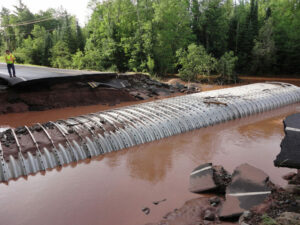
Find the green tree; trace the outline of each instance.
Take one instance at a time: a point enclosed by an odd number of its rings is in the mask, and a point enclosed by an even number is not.
[[[219,57],[226,51],[227,47],[227,39],[228,32],[227,34],[229,24],[229,20],[227,16],[227,12],[222,0],[203,0],[201,3],[201,7],[204,9],[202,15],[201,20],[201,24],[203,31],[203,39],[202,44],[206,47],[207,52],[212,53],[215,57]]]
[[[14,50],[16,47],[16,43],[14,30],[12,26],[9,26],[11,23],[12,22],[10,10],[4,7],[1,10],[0,15],[1,21],[0,19],[1,25],[2,28],[3,26],[3,30],[0,31],[2,34],[4,46],[2,46],[6,49]]]
[[[176,67],[174,67],[176,60],[176,51],[181,48],[185,48],[187,46],[192,42],[194,38],[190,24],[190,15],[188,10],[189,6],[188,1],[184,0],[161,0],[153,3],[154,11],[154,15],[153,24],[155,35],[155,42],[153,47],[154,57],[157,72],[163,75],[169,72],[174,72]]]
[[[278,1],[272,0],[270,5],[272,12],[273,26],[273,35],[275,43],[276,51],[276,65],[278,72],[283,73],[299,73],[300,69],[300,63],[299,65],[300,55],[300,2],[295,0],[287,1]]]
[[[14,14],[11,15],[11,19],[12,18],[10,22],[16,24],[21,24],[25,22],[23,21],[33,21],[35,18],[33,14],[21,0],[19,0],[19,4],[13,7],[15,8]],[[31,33],[34,27],[34,25],[32,24],[26,24],[28,25],[17,26],[13,27],[16,40],[16,47],[21,45],[23,40],[30,36]]]
[[[53,47],[51,50],[52,55],[51,60],[51,64],[53,67],[62,68],[69,68],[71,65],[71,54],[69,49],[67,43],[66,43],[62,41],[58,41]]]
[[[261,29],[260,28],[259,34],[257,40],[255,40],[255,45],[252,51],[252,55],[253,59],[252,64],[252,71],[255,73],[267,73],[273,70],[272,69],[272,68],[276,61],[276,53],[275,42],[273,38],[273,27],[272,20],[273,19],[269,18]]]
[[[181,69],[179,69],[179,73],[181,77],[183,80],[187,80],[189,82],[196,79],[198,74],[199,75],[208,75],[208,77],[211,73],[216,67],[217,60],[209,54],[206,52],[205,48],[201,45],[198,46],[194,44],[190,44],[192,45],[189,45],[187,50],[181,50],[183,49],[178,50],[176,54],[178,59],[177,65],[181,66]]]
[[[222,75],[222,79],[229,83],[238,81],[237,80],[237,76],[235,72],[235,69],[236,63],[238,59],[235,55],[234,57],[234,52],[232,51],[228,51],[230,52],[227,52],[222,56],[218,62],[217,68],[218,72]]]
[[[131,41],[132,42],[131,46],[132,47],[128,46],[128,52],[130,56],[129,63],[129,69],[133,71],[148,71],[153,74],[155,65],[153,47],[155,39],[155,34],[153,26],[153,18],[154,12],[153,8],[152,1],[146,0],[137,0],[136,10],[137,18],[136,25],[136,29],[134,37]]]
[[[72,55],[72,68],[77,69],[84,69],[85,67],[84,55],[82,51],[80,51],[80,50],[75,53],[77,54]]]
[[[46,28],[35,25],[33,30],[32,33],[32,38],[30,35],[27,39],[23,40],[21,47],[17,48],[16,52],[16,56],[18,57],[19,62],[30,63],[30,64],[41,65],[50,65],[49,60],[50,54],[50,50],[52,46],[52,42],[49,33],[44,29]]]
[[[195,35],[196,39],[196,43],[199,44],[204,41],[203,40],[202,34],[203,34],[201,23],[201,19],[200,4],[198,0],[192,0],[191,3],[191,12],[192,16],[191,21],[192,19],[191,23],[193,34]]]
[[[93,63],[92,67],[106,69],[116,65],[119,71],[124,71],[128,70],[128,64],[135,34],[137,24],[136,21],[136,12],[134,4],[129,0],[116,0],[114,1],[106,1],[97,5],[88,24],[87,29],[88,34],[87,41],[85,48],[85,53],[86,57],[95,57],[102,60],[99,62]]]

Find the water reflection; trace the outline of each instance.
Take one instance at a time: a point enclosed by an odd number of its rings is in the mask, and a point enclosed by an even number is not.
[[[164,179],[168,170],[172,169],[173,163],[172,164],[173,154],[175,147],[174,142],[167,141],[161,141],[149,143],[146,148],[144,145],[139,146],[133,151],[128,154],[126,163],[129,170],[130,170],[130,174],[133,178],[137,178],[148,181],[155,184]]]
[[[239,134],[250,139],[263,138],[268,138],[272,136],[282,132],[282,123],[283,121],[281,117],[278,117],[263,121],[262,121],[252,124],[241,126],[238,129]]]

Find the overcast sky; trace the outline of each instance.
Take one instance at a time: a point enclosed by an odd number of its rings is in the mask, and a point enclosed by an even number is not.
[[[87,9],[87,5],[89,0],[22,0],[23,3],[29,8],[31,12],[36,13],[40,10],[45,10],[49,8],[58,8],[61,6],[67,10],[67,12],[71,14],[76,16],[82,26],[87,22],[87,18],[89,14],[89,10]],[[5,7],[11,9],[13,9],[13,5],[18,5],[18,0],[0,0],[0,8]]]

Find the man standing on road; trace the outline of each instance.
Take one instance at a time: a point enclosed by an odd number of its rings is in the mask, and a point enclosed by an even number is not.
[[[15,56],[8,50],[6,50],[5,60],[7,64],[8,72],[11,78],[14,77],[16,77],[14,62],[15,62]],[[11,71],[12,69],[12,73]]]

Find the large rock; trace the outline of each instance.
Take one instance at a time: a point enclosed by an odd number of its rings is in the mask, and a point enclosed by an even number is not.
[[[258,205],[264,201],[264,200],[271,192],[270,188],[267,185],[268,179],[268,175],[262,171],[248,164],[243,164],[236,168],[233,174],[231,184],[227,187],[226,192],[226,200],[223,205],[220,212],[220,218],[225,219],[238,218],[245,210],[249,210],[254,206]]]
[[[276,222],[281,225],[300,225],[300,214],[298,213],[289,212],[286,212],[282,213],[277,219],[276,217]]]
[[[190,175],[190,184],[189,189],[191,192],[198,193],[211,191],[215,191],[224,192],[227,185],[230,182],[231,178],[229,174],[225,171],[223,167],[219,166],[213,166],[212,163],[208,163],[201,165],[194,169]]]
[[[285,189],[287,192],[295,194],[300,195],[300,185],[292,184],[288,184],[285,188]]]
[[[277,156],[275,162],[274,160],[274,165],[278,167],[284,167],[295,168],[300,169],[300,113],[298,113],[287,117],[284,121],[285,132],[285,136],[281,143],[281,151]]]

